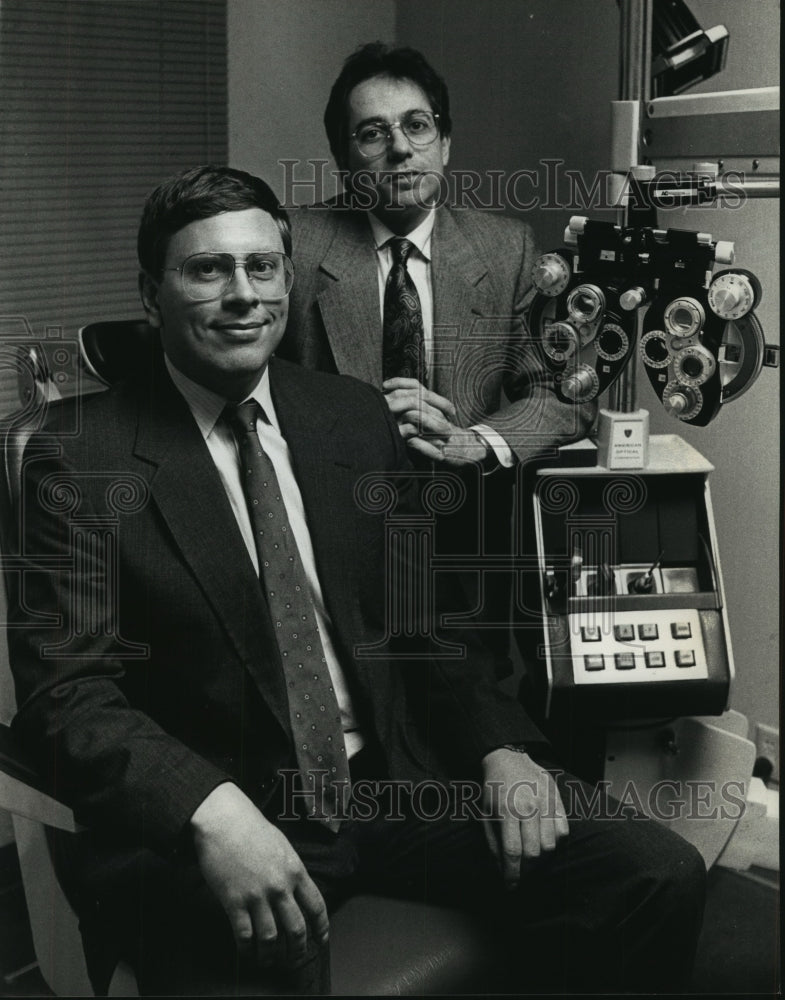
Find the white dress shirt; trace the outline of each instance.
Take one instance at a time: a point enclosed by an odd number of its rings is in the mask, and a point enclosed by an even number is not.
[[[301,494],[293,470],[288,446],[280,431],[270,391],[269,374],[266,368],[260,381],[247,398],[258,402],[268,420],[257,417],[257,433],[260,443],[273,465],[305,573],[327,664],[339,707],[347,755],[350,759],[365,743],[350,695],[346,678],[331,638],[331,621],[325,605]],[[219,420],[227,400],[195,382],[176,369],[167,356],[166,365],[172,380],[191,410],[220,476],[248,553],[258,577],[259,567],[253,531],[241,482],[238,446],[233,433],[225,421]]]
[[[423,221],[404,237],[415,246],[407,261],[406,267],[418,293],[422,312],[424,341],[426,362],[430,371],[433,355],[433,332],[434,318],[431,258],[431,242],[435,219],[435,211],[429,211]],[[385,288],[393,263],[390,241],[397,236],[373,214],[367,213],[376,248],[380,317],[383,324]],[[514,464],[513,455],[507,443],[499,432],[484,424],[473,425],[471,429],[479,433],[495,454],[498,461],[502,466],[509,468]]]

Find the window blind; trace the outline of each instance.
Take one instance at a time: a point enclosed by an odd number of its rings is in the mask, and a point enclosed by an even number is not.
[[[136,231],[145,196],[167,175],[198,163],[227,161],[226,0],[0,0],[0,347],[27,329],[36,340],[61,335],[68,340],[86,322],[142,316],[137,290]]]

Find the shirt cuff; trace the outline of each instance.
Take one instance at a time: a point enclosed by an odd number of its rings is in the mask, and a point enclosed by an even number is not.
[[[513,454],[503,437],[494,429],[486,425],[480,424],[473,425],[470,429],[482,437],[482,438],[495,455],[499,465],[505,468],[512,468],[514,464]]]

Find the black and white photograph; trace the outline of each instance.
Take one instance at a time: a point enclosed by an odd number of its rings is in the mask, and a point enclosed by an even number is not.
[[[0,0],[0,996],[781,996],[779,766],[782,523],[780,468],[780,0]]]

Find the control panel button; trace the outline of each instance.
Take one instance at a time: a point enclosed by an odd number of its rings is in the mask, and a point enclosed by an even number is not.
[[[634,626],[631,624],[620,624],[614,626],[614,634],[617,641],[629,641],[634,639]]]
[[[586,670],[592,671],[603,670],[604,668],[604,656],[600,654],[593,654],[584,656],[584,663]]]
[[[696,662],[694,650],[677,650],[675,653],[675,658],[677,666],[682,667],[690,667],[695,666]]]
[[[653,623],[645,623],[638,626],[638,632],[640,640],[654,640],[658,639],[658,626]]]
[[[633,669],[635,665],[634,658],[634,654],[630,652],[616,653],[615,658],[616,669],[622,670]]]
[[[583,642],[599,642],[601,639],[601,634],[599,626],[581,626],[581,637]]]
[[[647,651],[645,654],[646,663],[647,667],[651,668],[664,667],[665,665],[665,654],[661,651]]]
[[[673,622],[671,625],[671,631],[673,639],[686,639],[692,637],[691,626],[689,622]]]

